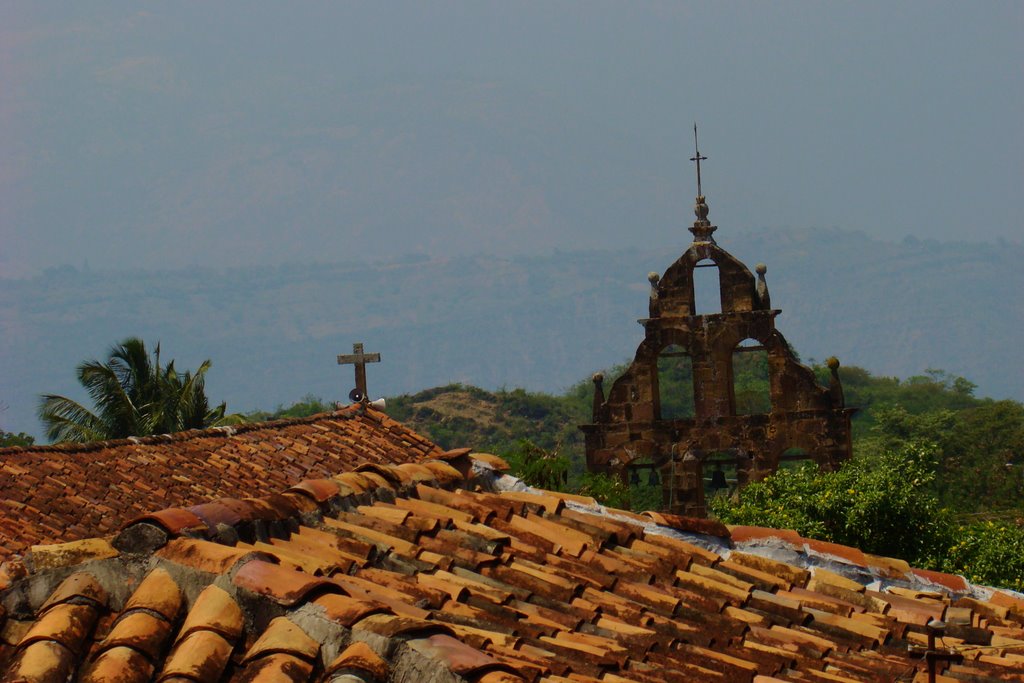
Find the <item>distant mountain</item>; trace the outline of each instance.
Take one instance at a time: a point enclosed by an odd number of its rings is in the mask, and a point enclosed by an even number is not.
[[[459,381],[491,389],[500,386],[559,391],[597,370],[630,359],[643,334],[635,320],[647,314],[647,272],[663,272],[686,248],[689,235],[681,228],[675,245],[623,251],[557,252],[533,257],[464,256],[435,260],[417,255],[381,263],[340,263],[220,269],[198,268],[163,271],[87,271],[65,266],[27,280],[0,279],[0,403],[0,429],[39,433],[33,411],[38,393],[77,394],[73,367],[83,359],[101,357],[111,344],[131,334],[162,343],[163,353],[189,368],[210,357],[214,365],[208,376],[208,395],[237,411],[274,407],[312,392],[331,400],[345,397],[352,385],[351,367],[337,368],[334,357],[357,341],[382,354],[383,363],[367,367],[371,396],[394,395]],[[897,243],[875,240],[857,232],[834,230],[765,230],[740,234],[719,230],[719,243],[749,265],[765,261],[773,305],[783,311],[776,324],[805,359],[833,355],[882,375],[909,376],[936,367],[978,383],[978,394],[1024,400],[1024,378],[1017,350],[1024,323],[1020,294],[1024,289],[1024,247],[1018,244],[978,244],[907,240]]]

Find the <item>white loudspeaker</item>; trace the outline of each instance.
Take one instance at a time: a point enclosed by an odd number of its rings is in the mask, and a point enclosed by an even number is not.
[[[384,398],[380,398],[370,402],[369,405],[375,409],[383,411],[385,408],[386,402]]]

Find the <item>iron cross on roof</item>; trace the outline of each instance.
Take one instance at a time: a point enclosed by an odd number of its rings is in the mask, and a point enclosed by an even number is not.
[[[697,125],[695,122],[694,125],[695,156],[689,159],[692,161],[696,162],[697,182],[697,196],[702,198],[701,177],[701,168],[700,161],[707,160],[707,156],[702,156],[699,150],[697,139]]]
[[[349,364],[355,365],[355,389],[350,392],[349,397],[353,402],[360,402],[367,400],[366,363],[380,363],[381,357],[379,353],[364,353],[363,343],[353,343],[353,354],[344,354],[336,356],[338,365]]]

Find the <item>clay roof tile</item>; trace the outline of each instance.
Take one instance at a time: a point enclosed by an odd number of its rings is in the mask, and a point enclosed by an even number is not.
[[[493,454],[477,452],[472,452],[468,455],[471,459],[482,463],[490,467],[499,472],[507,472],[511,469],[508,463],[503,459]]]
[[[76,655],[80,654],[95,624],[98,615],[95,607],[82,604],[61,603],[48,608],[22,638],[18,645],[19,650],[37,641],[52,641],[58,643]]]
[[[214,585],[209,585],[199,594],[186,617],[175,640],[176,646],[196,631],[205,631],[219,634],[225,639],[233,642],[241,635],[243,627],[243,615],[238,605],[226,591]]]
[[[339,592],[338,586],[330,581],[299,571],[289,569],[280,565],[260,560],[252,560],[241,567],[232,578],[232,583],[237,586],[267,597],[279,604],[290,607],[308,599],[311,594],[327,592]]]
[[[156,661],[162,653],[171,635],[171,623],[142,610],[135,610],[126,614],[116,622],[113,628],[97,649],[99,653],[113,648],[126,647],[139,651],[146,655],[148,661]]]
[[[252,554],[246,550],[223,545],[209,541],[187,538],[180,538],[172,540],[154,554],[157,558],[202,571],[214,574],[224,574],[241,561]]]
[[[68,680],[74,669],[76,654],[56,641],[42,640],[34,642],[19,650],[7,674],[10,681],[18,682],[61,683]]]
[[[85,572],[76,572],[64,579],[42,604],[40,611],[45,611],[51,607],[77,599],[84,599],[92,603],[96,606],[105,606],[108,598],[106,591],[92,574]]]
[[[177,642],[158,677],[156,683],[168,683],[178,678],[193,681],[218,681],[228,664],[233,646],[231,642],[223,637],[220,633],[209,630],[195,630]]]
[[[341,488],[338,483],[329,479],[310,479],[302,481],[288,489],[285,493],[298,493],[306,495],[318,504],[322,504],[340,493]]]
[[[154,671],[154,666],[151,660],[141,652],[130,647],[120,646],[103,650],[86,669],[84,673],[78,680],[82,683],[148,683],[152,678]]]
[[[272,654],[285,653],[306,661],[313,662],[321,645],[294,622],[284,616],[273,619],[253,645],[249,649],[243,657],[243,663]]]
[[[324,672],[327,676],[344,674],[350,672],[357,672],[365,678],[368,674],[375,683],[383,683],[388,677],[389,667],[386,661],[379,656],[370,646],[363,642],[355,642],[350,645],[333,660]]]
[[[391,612],[385,605],[374,601],[358,599],[343,595],[333,594],[324,594],[313,599],[310,603],[323,611],[325,617],[346,627],[350,627],[359,620],[372,614]]]

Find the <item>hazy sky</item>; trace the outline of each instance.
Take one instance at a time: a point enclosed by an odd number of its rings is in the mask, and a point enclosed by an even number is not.
[[[50,266],[144,267],[373,258],[412,252],[438,254],[621,246],[636,240],[684,244],[693,196],[692,121],[699,121],[711,217],[724,231],[774,226],[857,228],[876,236],[1021,241],[1024,194],[1024,2],[747,3],[577,2],[272,3],[251,1],[234,3],[3,3],[0,7],[0,276],[24,276]]]

